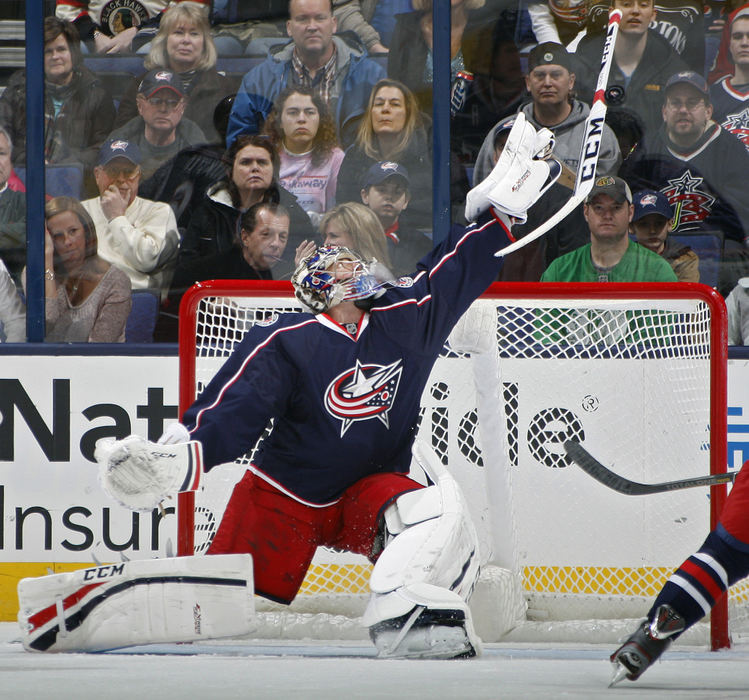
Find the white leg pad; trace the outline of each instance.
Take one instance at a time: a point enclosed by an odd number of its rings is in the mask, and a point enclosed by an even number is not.
[[[18,617],[24,648],[30,651],[101,651],[129,646],[155,643],[192,641],[249,634],[254,626],[254,590],[251,555],[231,554],[134,561],[98,566],[72,572],[22,580],[18,583],[19,609]]]
[[[370,579],[371,597],[363,618],[380,655],[425,658],[452,658],[478,655],[481,642],[475,633],[467,603],[479,574],[478,539],[458,484],[436,459],[429,449],[422,445],[413,451],[437,482],[434,486],[403,494],[384,512],[388,541],[374,568]]]
[[[375,593],[386,593],[419,582],[429,583],[455,591],[466,601],[469,597],[479,573],[478,539],[457,483],[448,473],[439,477],[439,484],[401,495],[385,512],[385,520],[389,535],[396,535],[386,546],[374,567],[370,581],[370,588]]]

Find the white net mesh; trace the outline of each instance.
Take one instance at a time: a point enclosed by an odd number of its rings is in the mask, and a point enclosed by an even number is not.
[[[709,491],[695,489],[641,498],[622,496],[600,485],[570,463],[561,445],[568,439],[580,440],[603,463],[636,481],[653,482],[703,475],[710,472],[711,325],[715,311],[703,299],[589,298],[578,299],[482,298],[474,317],[481,330],[463,329],[455,346],[474,354],[444,348],[423,394],[419,436],[427,440],[463,486],[479,531],[483,562],[519,572],[531,617],[538,620],[642,617],[668,574],[701,544],[709,528]],[[301,308],[293,298],[244,297],[239,293],[231,298],[207,297],[198,304],[194,375],[197,392],[209,380],[249,326]],[[314,609],[368,592],[369,564],[364,558],[319,550],[299,597]],[[230,490],[253,451],[233,469],[214,469],[208,476],[216,485],[196,496],[195,551],[204,551],[213,535]],[[734,607],[744,603],[747,592],[739,587],[732,595]]]

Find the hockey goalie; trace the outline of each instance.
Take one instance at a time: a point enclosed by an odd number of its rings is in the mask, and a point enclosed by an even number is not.
[[[373,563],[370,600],[362,619],[380,656],[434,658],[473,657],[481,652],[467,603],[479,573],[478,541],[460,488],[427,445],[414,441],[421,395],[434,363],[455,323],[497,276],[503,261],[493,253],[512,242],[511,224],[525,221],[525,212],[560,174],[559,162],[548,158],[553,135],[545,129],[538,132],[519,115],[495,170],[467,195],[466,216],[474,224],[435,247],[412,275],[393,281],[376,261],[362,259],[355,249],[321,246],[299,264],[292,278],[295,294],[311,313],[281,314],[271,324],[253,326],[186,414],[156,444],[135,436],[96,446],[102,485],[110,496],[129,509],[150,510],[179,491],[199,489],[204,472],[240,457],[254,445],[272,417],[275,425],[235,488],[206,556],[126,563],[118,573],[103,567],[20,582],[19,593],[25,647],[49,651],[102,649],[165,640],[196,639],[193,610],[198,593],[215,597],[215,605],[201,605],[201,625],[213,636],[238,635],[252,630],[251,593],[284,603],[293,601],[318,545],[366,555]],[[412,455],[432,479],[426,487],[408,477]],[[96,604],[87,605],[97,583],[102,592]],[[210,583],[213,562],[216,581]],[[236,604],[237,615],[226,614]]]

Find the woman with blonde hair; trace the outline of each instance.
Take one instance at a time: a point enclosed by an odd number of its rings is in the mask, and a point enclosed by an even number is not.
[[[343,246],[357,253],[367,262],[376,260],[390,269],[391,265],[385,233],[379,220],[372,210],[362,204],[350,202],[337,205],[323,216],[320,222],[320,232],[323,244]],[[317,244],[313,241],[304,240],[295,251],[295,266],[314,251]]]
[[[173,72],[178,76],[187,100],[184,116],[198,125],[210,142],[218,141],[219,137],[213,123],[213,115],[216,105],[226,96],[236,92],[236,87],[230,79],[215,70],[217,55],[205,10],[193,2],[181,2],[169,8],[162,16],[158,32],[152,42],[150,51],[144,62],[147,71],[162,68]],[[116,129],[138,115],[136,100],[137,90],[143,76],[138,76],[127,88],[120,103],[115,122]]]
[[[411,228],[431,230],[432,222],[432,174],[431,143],[425,124],[425,119],[419,109],[413,93],[401,82],[390,79],[382,79],[373,87],[364,116],[360,123],[355,143],[347,149],[339,172],[336,198],[338,202],[361,202],[362,178],[373,164],[384,161],[392,161],[404,166],[411,175],[411,198],[404,216]]]
[[[99,257],[97,236],[93,220],[78,200],[70,197],[55,197],[45,204],[45,297],[46,341],[55,342],[123,342],[125,338],[125,326],[131,307],[131,282],[125,272]]]

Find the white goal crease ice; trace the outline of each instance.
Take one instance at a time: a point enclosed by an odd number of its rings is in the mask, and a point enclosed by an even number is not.
[[[711,506],[726,488],[694,489],[643,497],[623,496],[607,489],[569,462],[562,445],[567,438],[581,441],[598,459],[629,478],[652,483],[725,469],[726,411],[725,307],[718,294],[706,286],[690,284],[515,284],[493,285],[456,327],[433,371],[422,398],[419,436],[428,441],[463,487],[481,540],[482,575],[471,602],[477,631],[484,640],[615,642],[632,630],[632,620],[642,618],[668,575],[701,544],[711,525]],[[180,410],[187,407],[252,324],[271,321],[277,313],[301,311],[287,283],[210,282],[190,291],[180,309]],[[258,601],[259,637],[359,639],[367,635],[357,622],[367,600],[370,563],[363,557],[319,549],[297,600],[289,607]],[[210,471],[206,491],[179,495],[179,553],[205,552],[233,486],[251,457],[252,451],[234,466]],[[730,634],[749,632],[746,608],[749,588],[740,585],[731,592],[728,620],[720,606],[713,613],[713,624],[697,626],[687,639],[721,646]]]

